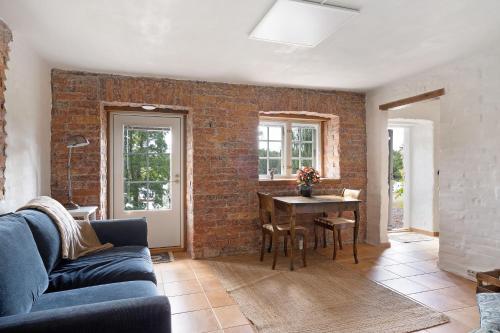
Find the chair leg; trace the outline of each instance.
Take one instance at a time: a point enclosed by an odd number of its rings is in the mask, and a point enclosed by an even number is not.
[[[268,247],[268,253],[271,253],[273,242],[274,234],[273,232],[273,236],[270,237],[270,239]]]
[[[317,227],[316,222],[314,222],[314,250],[318,249],[317,248],[318,242]]]
[[[306,261],[306,253],[307,241],[307,237],[305,233],[303,233],[303,247],[302,252],[303,266],[305,267],[307,266]]]
[[[288,255],[288,235],[285,235],[284,240],[284,254],[286,258]]]
[[[327,246],[326,232],[326,228],[323,227],[323,248],[326,248]]]
[[[263,261],[264,258],[265,248],[266,234],[263,230],[262,233],[262,242],[260,256],[260,261]]]
[[[343,248],[342,239],[341,233],[341,229],[337,229],[338,241],[340,250],[344,249]]]
[[[278,248],[278,243],[279,245],[278,239],[276,233],[273,233],[273,234],[272,240],[274,244],[274,248],[273,261],[272,268],[274,271],[276,264],[277,260]]]
[[[355,228],[353,228],[353,253],[355,261],[355,264],[358,264],[359,262],[357,254],[357,242],[358,234],[358,230],[355,226]]]
[[[334,227],[333,234],[333,241],[334,247],[333,252],[333,256],[332,260],[335,260],[336,259],[337,251],[337,247],[336,234],[335,229]]]

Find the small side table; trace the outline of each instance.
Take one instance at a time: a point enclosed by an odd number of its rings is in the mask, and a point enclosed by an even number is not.
[[[78,220],[91,221],[96,219],[96,212],[98,207],[96,206],[82,206],[76,209],[70,210],[68,210],[68,211],[72,217],[76,220]]]

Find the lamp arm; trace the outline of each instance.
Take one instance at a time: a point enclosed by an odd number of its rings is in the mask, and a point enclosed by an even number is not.
[[[72,188],[71,169],[72,165],[71,164],[72,151],[72,147],[69,147],[68,153],[67,172],[67,181],[68,191],[67,196],[68,194],[68,198],[67,202],[70,203],[72,202]]]

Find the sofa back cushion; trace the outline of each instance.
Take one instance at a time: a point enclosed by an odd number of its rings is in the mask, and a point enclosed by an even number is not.
[[[8,214],[0,217],[0,317],[30,312],[32,305],[47,288],[48,284],[48,276],[42,260],[39,254],[32,234],[26,222],[22,216],[17,214]]]
[[[29,209],[17,212],[25,218],[32,233],[43,262],[48,274],[58,265],[61,259],[61,239],[57,228],[50,217],[44,213],[40,211]]]

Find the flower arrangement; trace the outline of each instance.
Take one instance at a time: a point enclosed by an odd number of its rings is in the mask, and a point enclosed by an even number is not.
[[[310,186],[314,184],[316,184],[320,182],[320,176],[318,171],[311,167],[302,167],[304,168],[298,170],[297,173],[297,183],[300,185]]]
[[[297,171],[297,182],[299,185],[299,192],[301,196],[307,197],[311,197],[312,193],[312,185],[320,182],[320,176],[318,171],[311,167],[304,167]]]

